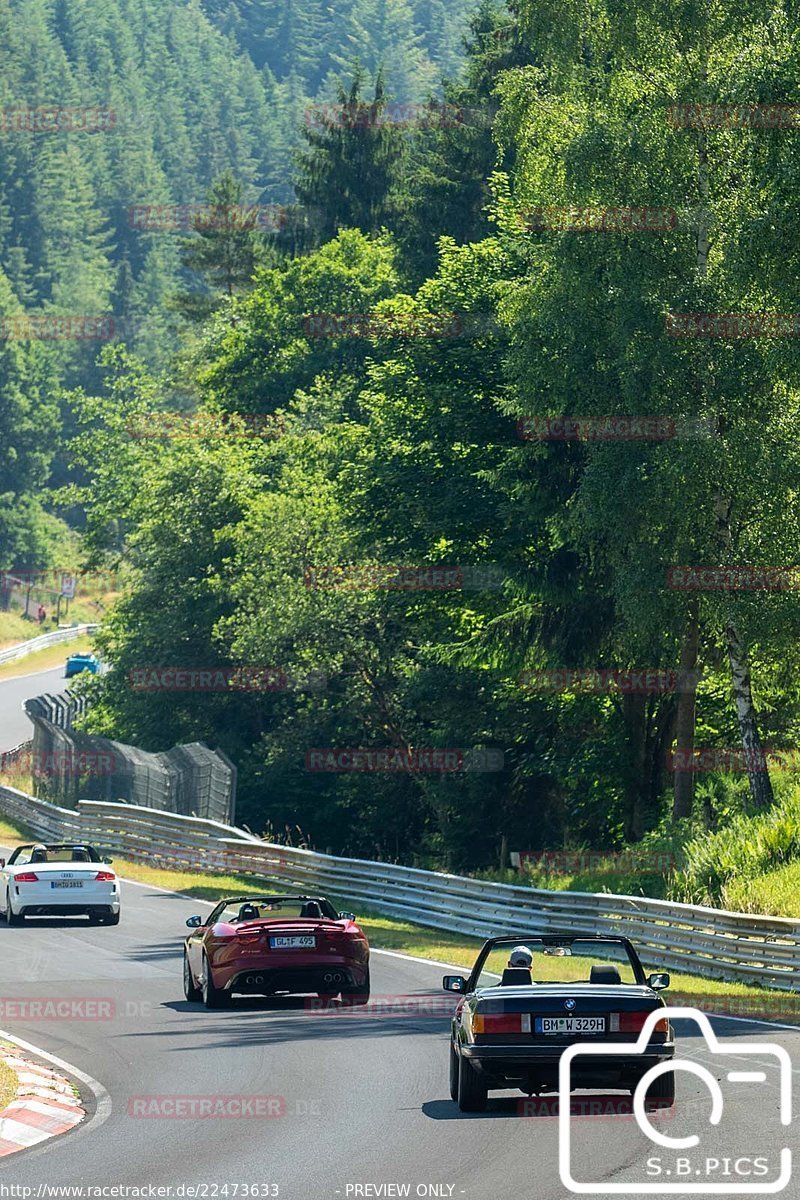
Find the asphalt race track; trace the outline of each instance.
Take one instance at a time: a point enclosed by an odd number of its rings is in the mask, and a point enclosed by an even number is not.
[[[568,1195],[558,1176],[558,1120],[553,1116],[523,1116],[521,1094],[493,1092],[486,1114],[461,1115],[447,1094],[447,1016],[352,1010],[321,1015],[305,1010],[303,1001],[236,1000],[230,1011],[209,1012],[182,999],[181,946],[184,918],[201,908],[199,902],[128,884],[121,926],[92,928],[80,920],[34,919],[21,928],[0,927],[2,1028],[82,1069],[109,1091],[113,1111],[103,1126],[73,1133],[0,1162],[0,1182],[20,1184],[278,1184],[280,1196],[325,1200],[329,1197],[399,1195],[404,1192],[348,1191],[357,1185],[408,1184],[414,1196],[419,1185],[441,1185],[427,1195],[547,1199]],[[693,1076],[680,1074],[676,1117],[657,1126],[672,1136],[714,1132],[704,1143],[715,1157],[755,1153],[776,1158],[780,1146],[796,1144],[795,1129],[781,1130],[774,1101],[776,1070],[763,1055],[769,1085],[727,1084],[724,1130],[709,1130],[707,1091]],[[576,1179],[597,1180],[643,1178],[647,1157],[676,1154],[653,1147],[629,1116],[576,1117]],[[441,967],[376,953],[373,965],[373,996],[402,996],[405,1003],[438,1000]],[[267,1109],[284,1115],[201,1119],[143,1116],[156,1097],[281,1097]],[[714,1025],[728,1047],[735,1040],[778,1041],[792,1053],[796,1072],[800,1033],[719,1019]],[[31,1001],[76,1000],[72,1014],[91,1015],[90,1000],[99,1019],[47,1018],[45,1009],[33,1016]],[[725,1074],[692,1027],[687,1025],[681,1054],[712,1064],[717,1078]],[[769,1086],[770,1100],[757,1102],[752,1089]],[[785,1194],[800,1194],[793,1183]]]
[[[571,1194],[559,1179],[558,1118],[516,1092],[491,1093],[486,1114],[463,1115],[448,1096],[447,1009],[455,1001],[440,990],[442,966],[375,952],[372,963],[373,1004],[366,1009],[310,1011],[303,999],[272,1001],[238,998],[229,1011],[210,1012],[183,999],[180,967],[186,917],[209,909],[200,902],[129,883],[123,887],[123,916],[119,927],[90,927],[85,919],[32,919],[20,928],[0,924],[0,1029],[82,1070],[109,1093],[111,1114],[71,1133],[0,1161],[0,1184],[32,1187],[31,1197],[54,1195],[39,1187],[94,1185],[206,1185],[199,1198],[246,1196],[245,1187],[298,1200],[342,1200],[403,1195],[491,1200],[561,1200]],[[724,1049],[757,1042],[757,1060],[742,1053],[731,1059],[712,1053],[694,1023],[679,1023],[679,1057],[707,1065],[724,1090],[725,1108],[719,1128],[709,1126],[710,1095],[700,1078],[679,1072],[677,1106],[670,1117],[654,1120],[655,1128],[670,1138],[700,1136],[697,1149],[664,1149],[648,1139],[631,1116],[607,1112],[624,1094],[608,1093],[594,1113],[572,1118],[572,1176],[601,1185],[601,1197],[626,1183],[630,1194],[642,1196],[641,1184],[691,1178],[748,1187],[777,1178],[780,1149],[798,1145],[796,1120],[788,1129],[780,1125],[778,1101],[779,1063],[768,1053],[768,1044],[780,1044],[791,1054],[794,1085],[800,1064],[800,1030],[723,1018],[712,1021]],[[0,718],[18,699],[57,686],[58,671],[0,684]],[[233,1115],[192,1116],[201,1100]],[[728,1071],[742,1072],[761,1070],[764,1080],[727,1080]],[[800,1198],[798,1172],[782,1195]],[[90,1089],[81,1085],[90,1113],[97,1106]]]
[[[64,691],[70,682],[64,678],[64,664],[69,652],[69,647],[65,646],[64,661],[57,667],[27,675],[21,675],[0,680],[0,751],[12,749],[32,736],[32,725],[22,708],[23,702],[38,695],[48,693],[58,693]],[[19,664],[19,671],[24,670],[24,661]]]

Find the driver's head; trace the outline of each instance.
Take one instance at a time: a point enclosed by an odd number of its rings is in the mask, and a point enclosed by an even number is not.
[[[530,969],[532,965],[533,956],[531,951],[526,947],[521,945],[513,948],[509,957],[508,964],[509,967],[520,967]]]
[[[32,847],[30,862],[33,863],[43,863],[47,862],[47,848],[43,845],[39,844]]]

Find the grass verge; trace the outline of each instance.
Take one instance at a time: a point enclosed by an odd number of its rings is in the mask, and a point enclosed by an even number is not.
[[[800,918],[800,861],[795,861],[748,879],[735,879],[726,885],[724,892],[725,906],[733,910],[750,913],[770,913],[792,918]]]
[[[0,1061],[0,1114],[16,1096],[18,1088],[18,1078],[15,1072],[9,1067],[4,1062]],[[12,1048],[0,1042],[0,1054],[3,1050]]]

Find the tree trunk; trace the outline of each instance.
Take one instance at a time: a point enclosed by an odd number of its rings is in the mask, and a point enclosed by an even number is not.
[[[671,784],[671,772],[668,778],[668,756],[675,737],[676,705],[675,694],[659,697],[648,725],[648,737],[646,750],[647,772],[647,793],[648,811],[655,813],[659,810],[659,803],[666,787]]]
[[[501,871],[506,869],[509,864],[509,857],[508,838],[506,833],[502,833],[499,855],[499,865]]]
[[[725,639],[731,671],[732,691],[738,719],[741,739],[753,802],[758,808],[765,809],[771,807],[774,802],[774,795],[758,729],[757,715],[752,695],[751,678],[746,652],[732,617],[725,624]],[[720,542],[726,551],[730,551],[732,544],[730,524],[731,500],[719,495],[716,500],[717,533]]]
[[[647,780],[646,750],[647,746],[647,698],[644,694],[629,692],[622,696],[622,712],[626,733],[626,740],[628,752],[625,779],[625,801],[624,832],[627,841],[640,841],[644,833],[644,803]]]
[[[745,651],[735,625],[730,621],[726,626],[725,634],[731,669],[733,697],[736,707],[742,742],[748,773],[752,798],[757,807],[763,809],[771,807],[774,802],[773,790],[758,730],[757,717],[752,695],[751,679]]]
[[[676,731],[677,751],[685,769],[675,769],[674,774],[674,788],[672,818],[674,823],[691,815],[694,797],[694,777],[693,762],[696,712],[697,668],[699,640],[699,603],[696,597],[689,602],[687,626],[681,650],[677,700]]]

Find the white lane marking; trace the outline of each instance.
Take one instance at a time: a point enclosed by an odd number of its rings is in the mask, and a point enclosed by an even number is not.
[[[457,972],[464,972],[467,968],[456,966],[452,964],[419,956],[410,955],[399,952],[371,947],[369,952],[398,958],[419,963],[442,967]]]
[[[118,877],[122,880],[129,886],[140,886],[149,890],[176,896],[189,902],[208,905],[212,907],[216,905],[219,901],[210,901],[186,895],[181,892],[136,880],[132,880],[120,874]]]
[[[87,1133],[103,1124],[111,1116],[112,1106],[111,1097],[103,1085],[68,1062],[0,1028],[0,1037],[29,1052],[47,1061],[82,1082],[95,1095],[96,1109],[90,1120],[70,1132],[71,1139]],[[51,1138],[37,1148],[25,1151],[25,1159],[48,1150],[55,1138]]]
[[[767,1076],[765,1072],[759,1072],[733,1071],[727,1073],[727,1078],[730,1082],[743,1083],[753,1082],[758,1083],[763,1083],[767,1081]]]
[[[370,952],[414,962],[446,968],[454,972],[462,972],[467,969],[462,966],[395,951],[371,947]],[[710,1012],[708,1015],[717,1020],[724,1020],[740,1022],[750,1024],[761,1024],[773,1029],[784,1029],[800,1033],[800,1025],[792,1025],[752,1018],[740,1017]],[[151,890],[176,896],[194,903],[213,906],[219,901],[206,901],[188,896],[174,890],[129,879],[119,875],[129,885],[144,887]],[[496,974],[491,971],[486,974]]]
[[[697,1050],[693,1053],[688,1050],[682,1050],[682,1057],[705,1063],[713,1069],[719,1066],[719,1060],[713,1056],[707,1045],[704,1045],[702,1050]],[[773,1069],[780,1069],[780,1064],[777,1064],[773,1056],[765,1061],[759,1061],[758,1065]],[[753,1061],[752,1057],[736,1054],[731,1052],[726,1055],[752,1066]],[[792,1073],[800,1075],[800,1068],[792,1068]],[[708,1017],[713,1018],[715,1014],[707,1013]],[[793,1030],[798,1031],[798,1027],[792,1026]]]
[[[749,1024],[758,1024],[766,1026],[773,1029],[783,1029],[796,1032],[800,1032],[800,1024],[790,1024],[768,1021],[757,1018],[742,1017],[725,1014],[717,1014],[709,1011],[708,1015],[713,1016],[715,1020],[724,1020]]]

